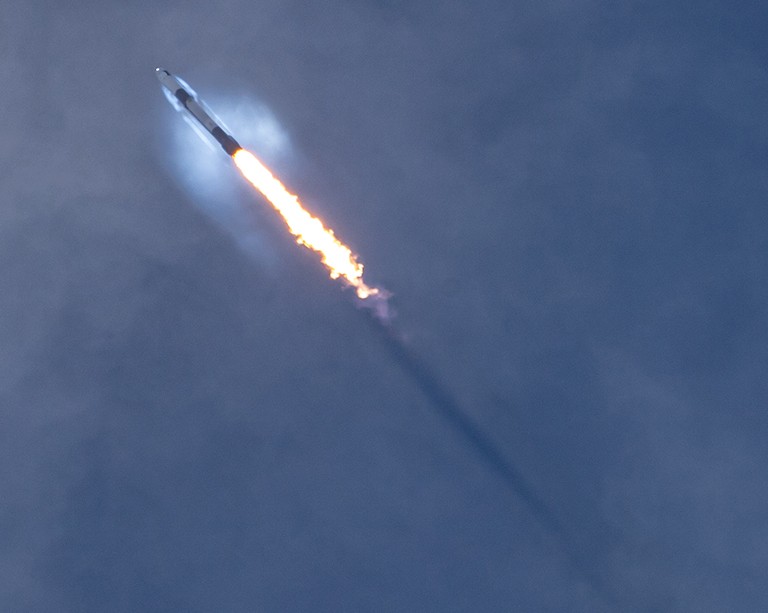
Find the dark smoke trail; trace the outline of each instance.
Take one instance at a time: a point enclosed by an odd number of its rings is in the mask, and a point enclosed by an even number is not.
[[[553,513],[516,468],[504,457],[502,453],[460,406],[457,401],[428,367],[424,361],[415,354],[388,324],[382,323],[370,315],[366,318],[389,353],[400,367],[415,383],[437,413],[457,431],[480,457],[488,467],[492,469],[525,504],[541,524],[554,533],[561,536],[565,535],[565,530]]]
[[[366,320],[393,359],[414,382],[436,413],[458,432],[477,455],[507,486],[527,507],[536,520],[560,543],[561,549],[573,570],[598,594],[609,604],[617,606],[617,599],[583,557],[569,532],[551,509],[536,492],[532,486],[510,462],[493,442],[470,417],[436,375],[421,358],[412,351],[394,329],[389,321],[380,319],[371,311],[361,310]]]

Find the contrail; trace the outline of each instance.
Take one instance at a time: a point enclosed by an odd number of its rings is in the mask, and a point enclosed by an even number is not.
[[[535,491],[533,487],[511,463],[493,442],[471,418],[423,359],[416,354],[390,325],[372,317],[366,313],[365,319],[392,358],[422,393],[436,413],[456,431],[457,431],[478,457],[489,468],[525,503],[529,510],[544,527],[563,540],[567,538],[567,532],[554,513]]]
[[[411,349],[390,323],[365,312],[363,317],[395,362],[414,383],[436,413],[463,438],[467,445],[488,468],[502,480],[513,494],[522,501],[539,524],[555,538],[571,569],[577,574],[607,603],[619,608],[620,600],[606,584],[600,575],[593,570],[590,561],[585,559],[572,534],[561,522],[555,513],[537,493],[534,488],[506,457],[503,453],[473,420],[426,362]]]

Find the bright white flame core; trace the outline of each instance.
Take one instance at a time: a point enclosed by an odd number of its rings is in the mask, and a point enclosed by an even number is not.
[[[350,249],[336,238],[332,230],[325,228],[320,220],[314,217],[302,207],[297,197],[289,192],[251,152],[240,148],[232,157],[236,165],[243,175],[272,205],[282,216],[298,243],[320,253],[322,262],[329,270],[330,277],[335,279],[340,277],[354,287],[359,298],[365,299],[380,293],[379,289],[365,284],[363,280],[363,264],[357,261]]]

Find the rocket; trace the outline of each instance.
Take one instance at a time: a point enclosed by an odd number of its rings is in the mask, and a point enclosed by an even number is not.
[[[191,117],[220,144],[229,157],[233,155],[242,148],[237,141],[223,128],[221,123],[196,94],[184,81],[159,66],[156,70],[156,74],[161,84],[166,97],[176,110],[185,114],[185,118]]]

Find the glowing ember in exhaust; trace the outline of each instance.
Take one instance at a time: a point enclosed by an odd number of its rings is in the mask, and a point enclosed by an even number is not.
[[[349,248],[337,239],[332,230],[325,228],[321,221],[313,216],[302,207],[297,197],[289,192],[253,154],[243,149],[238,149],[232,156],[236,165],[243,175],[272,205],[281,215],[299,244],[320,253],[322,262],[329,270],[330,277],[335,279],[340,277],[354,287],[359,298],[364,299],[381,294],[379,289],[365,284],[363,280],[363,264],[357,261]]]

